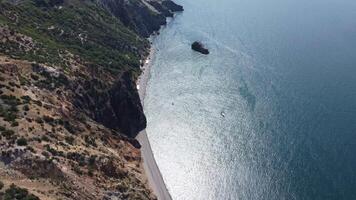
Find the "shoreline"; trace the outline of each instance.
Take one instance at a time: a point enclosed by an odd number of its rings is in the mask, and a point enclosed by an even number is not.
[[[156,196],[158,200],[172,200],[172,199],[164,182],[163,178],[155,160],[147,134],[145,129],[138,134],[136,138],[141,144],[141,153],[143,160],[143,165],[148,181],[148,183],[151,188]],[[141,103],[144,108],[144,100],[146,93],[146,89],[148,81],[150,77],[150,70],[152,66],[152,60],[155,53],[154,48],[151,46],[149,55],[146,59],[142,68],[142,72],[138,79],[136,83],[141,102]]]

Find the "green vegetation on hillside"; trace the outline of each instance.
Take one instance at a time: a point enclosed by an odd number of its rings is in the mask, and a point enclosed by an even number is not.
[[[34,195],[29,193],[27,189],[25,189],[15,186],[17,185],[12,184],[5,192],[5,193],[2,199],[7,200],[39,200],[39,198]]]
[[[101,66],[111,71],[116,72],[123,70],[131,70],[138,71],[140,56],[145,50],[148,44],[146,39],[141,38],[127,28],[116,18],[106,11],[99,5],[93,1],[87,0],[83,1],[73,0],[69,1],[57,0],[25,0],[19,1],[16,4],[9,0],[2,0],[0,3],[0,26],[6,25],[12,31],[31,37],[34,41],[34,47],[29,50],[20,47],[14,42],[8,41],[5,46],[0,47],[0,52],[16,58],[24,59],[41,63],[46,63],[58,65],[65,67],[70,64],[68,59],[69,55],[76,55],[70,59],[78,59],[85,60],[89,66],[97,67]]]

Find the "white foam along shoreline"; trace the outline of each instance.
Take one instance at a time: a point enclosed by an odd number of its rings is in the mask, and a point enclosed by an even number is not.
[[[146,130],[142,130],[136,138],[141,144],[141,153],[143,160],[143,164],[146,175],[148,179],[149,184],[155,194],[159,200],[172,200],[170,195],[164,182],[163,178],[155,160],[148,138]],[[137,87],[142,104],[144,107],[144,99],[146,92],[147,83],[149,79],[150,75],[150,69],[152,65],[152,59],[155,53],[153,48],[151,48],[150,53],[148,57],[144,62],[143,71],[139,78],[137,82]]]

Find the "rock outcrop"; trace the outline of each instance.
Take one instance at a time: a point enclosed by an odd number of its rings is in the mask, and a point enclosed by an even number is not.
[[[129,73],[124,73],[121,77],[119,81],[115,83],[115,84],[109,92],[110,96],[110,100],[112,107],[113,112],[116,120],[109,119],[105,119],[102,124],[106,124],[109,128],[118,129],[119,131],[132,138],[135,138],[137,134],[141,131],[146,128],[146,119],[143,113],[142,105],[137,91],[135,82],[132,79]]]
[[[183,6],[177,4],[172,1],[168,0],[164,1],[162,1],[162,5],[169,9],[170,11],[175,12],[179,12],[184,11]]]
[[[131,138],[135,138],[140,131],[146,128],[146,119],[144,115],[143,110],[138,94],[135,83],[130,73],[126,72],[118,76],[117,80],[112,83],[105,83],[98,79],[86,80],[78,81],[73,88],[76,92],[76,96],[73,98],[75,106],[85,112],[94,120],[104,125],[109,128],[114,129],[126,135]]]
[[[173,17],[173,12],[183,11],[183,7],[174,3],[170,0],[166,0],[162,1],[158,0],[140,0],[136,1],[116,0],[100,0],[103,6],[108,10],[115,16],[119,18],[124,24],[126,26],[133,30],[143,37],[148,37],[154,32],[159,30],[161,26],[166,24],[166,17]]]

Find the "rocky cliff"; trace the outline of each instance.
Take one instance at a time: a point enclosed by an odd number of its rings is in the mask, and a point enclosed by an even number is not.
[[[114,0],[99,0],[112,14],[120,19],[125,25],[133,30],[142,36],[147,37],[155,31],[159,30],[161,25],[166,25],[166,17],[173,17],[173,13],[179,11],[183,11],[183,7],[169,0],[148,0],[136,1]]]
[[[122,74],[118,75],[116,79],[111,83],[104,83],[99,77],[92,79],[86,79],[76,82],[73,86],[75,89],[75,94],[73,101],[75,107],[85,112],[87,116],[109,128],[117,130],[129,137],[134,138],[142,130],[146,128],[146,121],[136,87],[131,74],[127,71]]]
[[[53,199],[155,199],[149,187],[141,165],[140,146],[133,138],[146,127],[146,121],[136,88],[135,81],[140,73],[141,62],[148,54],[149,43],[145,38],[165,24],[165,17],[173,16],[173,12],[183,9],[171,1],[153,0],[38,0],[0,0],[0,178],[0,198],[11,199],[17,192],[28,195],[28,198]]]

